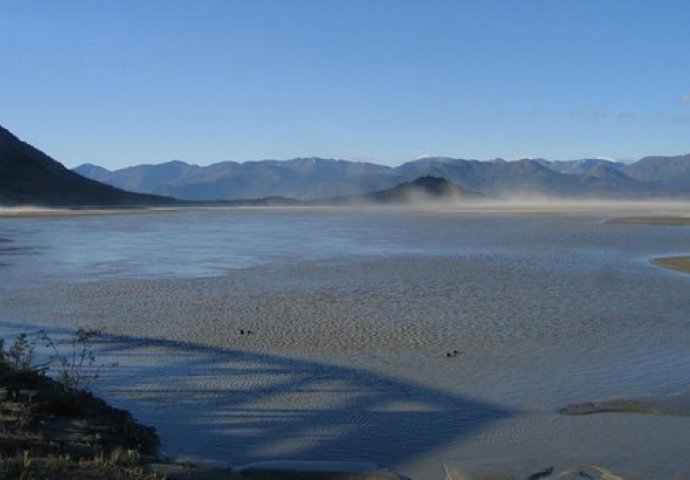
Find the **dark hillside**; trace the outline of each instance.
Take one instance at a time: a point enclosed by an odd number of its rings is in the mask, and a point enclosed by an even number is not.
[[[0,204],[5,205],[77,206],[124,206],[166,204],[175,203],[174,199],[163,197],[131,193],[83,177],[71,171],[44,153],[19,139],[7,130],[0,126]]]

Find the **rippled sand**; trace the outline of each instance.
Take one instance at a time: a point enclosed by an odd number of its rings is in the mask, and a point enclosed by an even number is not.
[[[329,252],[327,258],[289,258],[225,270],[221,276],[189,278],[126,278],[110,272],[71,281],[4,284],[1,308],[6,330],[50,324],[56,333],[80,325],[105,325],[111,334],[102,354],[123,363],[119,370],[108,372],[100,390],[160,429],[164,451],[223,459],[235,464],[274,459],[371,461],[388,465],[414,478],[437,479],[444,477],[443,464],[457,459],[508,458],[548,464],[569,462],[600,463],[636,460],[690,469],[685,443],[690,434],[688,418],[627,414],[564,416],[557,411],[567,404],[600,399],[675,393],[686,388],[690,374],[687,277],[651,265],[648,258],[683,248],[688,240],[679,230],[605,224],[600,216],[519,216],[483,218],[438,215],[433,217],[380,214],[367,220],[299,216],[276,230],[276,238],[288,230],[302,242],[314,231],[303,226],[321,225],[334,242],[355,238],[371,247],[354,251],[346,242],[341,254]],[[221,262],[239,250],[228,242],[215,246]],[[228,217],[228,229],[245,217]],[[184,267],[184,253],[176,253],[177,261]]]

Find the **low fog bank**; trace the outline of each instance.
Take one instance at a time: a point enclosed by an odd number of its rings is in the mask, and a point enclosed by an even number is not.
[[[427,195],[414,193],[406,195],[404,201],[393,203],[384,203],[373,201],[361,200],[340,204],[316,203],[312,205],[322,208],[338,208],[345,207],[355,209],[359,208],[387,210],[450,211],[473,213],[596,213],[606,212],[616,214],[673,215],[690,216],[690,199],[657,198],[641,199],[582,198],[562,197],[539,194],[518,194],[501,197],[469,197],[461,195],[453,195],[441,198],[435,198]]]
[[[690,200],[682,200],[662,198],[656,199],[620,199],[600,198],[578,199],[541,195],[516,195],[497,199],[488,199],[471,202],[450,202],[444,206],[450,209],[473,211],[519,212],[588,213],[610,212],[615,213],[662,214],[690,215]],[[420,205],[434,208],[433,204],[425,205]]]
[[[468,198],[456,195],[440,199],[422,195],[412,194],[405,197],[404,201],[385,203],[361,199],[345,202],[312,202],[300,204],[256,204],[247,203],[240,205],[193,205],[174,207],[106,208],[51,208],[39,206],[0,206],[0,218],[106,215],[147,214],[192,211],[232,211],[236,210],[279,211],[337,211],[341,210],[356,211],[419,211],[478,214],[576,213],[589,214],[636,215],[662,215],[690,217],[690,200],[683,200],[663,198],[655,199],[608,199],[602,198],[578,199],[541,195],[518,195],[500,198]]]

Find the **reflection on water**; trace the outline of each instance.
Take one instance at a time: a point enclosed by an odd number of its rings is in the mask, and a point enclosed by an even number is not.
[[[689,228],[603,224],[604,215],[473,215],[435,212],[263,211],[190,212],[106,217],[7,219],[0,221],[0,316],[6,331],[42,324],[58,330],[83,325],[104,325],[112,335],[106,352],[124,363],[99,386],[104,395],[160,428],[164,450],[226,459],[236,463],[272,457],[355,459],[381,461],[423,478],[439,478],[443,458],[501,456],[522,459],[586,460],[594,458],[621,461],[643,458],[656,463],[690,465],[683,442],[690,434],[689,419],[609,414],[576,418],[555,414],[565,403],[649,393],[670,394],[687,389],[690,376],[689,277],[650,265],[650,257],[687,253]]]

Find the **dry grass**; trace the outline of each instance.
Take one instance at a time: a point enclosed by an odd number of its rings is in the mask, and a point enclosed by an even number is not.
[[[121,480],[162,480],[166,478],[161,474],[149,472],[139,465],[139,459],[135,457],[129,458],[125,455],[100,454],[90,458],[75,458],[68,454],[32,455],[29,449],[14,455],[0,457],[0,478],[4,479],[33,480],[86,479]]]
[[[162,480],[163,475],[150,472],[142,455],[154,454],[159,441],[153,429],[138,424],[127,412],[113,408],[88,392],[70,390],[41,373],[31,369],[15,370],[4,362],[0,376],[0,479],[36,480],[79,479],[132,480]]]

